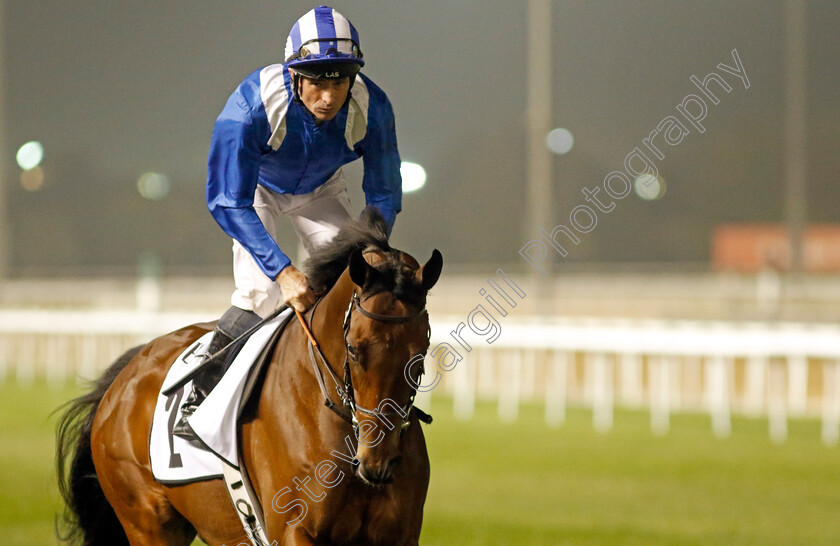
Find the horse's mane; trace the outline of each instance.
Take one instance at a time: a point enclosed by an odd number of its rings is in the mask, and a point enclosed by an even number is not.
[[[392,250],[388,242],[387,225],[381,214],[374,207],[367,207],[358,220],[343,225],[338,234],[329,242],[317,248],[310,256],[304,265],[304,272],[308,278],[312,290],[317,294],[324,293],[332,287],[347,267],[349,258],[352,252],[357,249],[364,249],[372,247],[388,254]]]
[[[374,207],[366,207],[359,219],[345,224],[331,241],[317,248],[305,263],[303,267],[311,288],[317,294],[323,294],[332,287],[347,267],[350,256],[356,249],[374,249],[386,254],[386,259],[375,267],[379,274],[373,283],[365,286],[365,293],[370,294],[383,291],[393,291],[398,300],[421,305],[425,303],[426,292],[414,275],[405,270],[406,265],[400,258],[400,252],[389,246],[387,222]]]

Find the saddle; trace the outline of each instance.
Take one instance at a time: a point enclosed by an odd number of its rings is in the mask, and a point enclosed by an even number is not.
[[[212,332],[204,335],[187,348],[172,364],[158,396],[150,437],[151,464],[154,476],[160,483],[181,484],[222,477],[222,469],[220,459],[238,469],[238,424],[244,408],[257,391],[264,372],[282,333],[293,314],[289,311],[267,322],[249,337],[226,373],[189,420],[198,437],[198,441],[188,441],[176,436],[172,432],[185,398],[192,386],[190,381],[183,383],[182,378],[192,373],[206,358],[206,347],[212,336]]]

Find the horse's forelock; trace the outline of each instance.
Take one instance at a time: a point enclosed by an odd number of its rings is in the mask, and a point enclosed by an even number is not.
[[[392,292],[395,298],[405,303],[423,307],[426,300],[426,291],[423,287],[417,275],[419,267],[414,259],[399,250],[383,255],[381,260],[375,263],[367,262],[378,271],[372,282],[364,287],[363,297],[382,292]],[[406,261],[403,257],[408,257],[411,261]]]
[[[393,292],[398,299],[407,303],[418,305],[425,305],[426,291],[422,287],[416,274],[420,267],[419,263],[407,253],[391,248],[388,241],[387,226],[383,217],[373,207],[365,210],[358,220],[345,225],[333,240],[317,249],[303,266],[313,291],[320,294],[327,292],[335,283],[347,267],[350,254],[359,249],[363,249],[366,262],[380,272],[370,285],[365,287],[365,293]]]

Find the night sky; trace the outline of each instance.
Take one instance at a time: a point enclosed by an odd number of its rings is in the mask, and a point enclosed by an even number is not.
[[[191,2],[6,0],[2,7],[3,172],[13,274],[60,274],[64,272],[132,271],[141,255],[158,255],[166,271],[228,271],[230,244],[205,209],[204,196],[206,155],[213,123],[230,92],[254,69],[281,61],[285,38],[294,21],[315,4],[300,2],[211,1]],[[783,220],[783,11],[781,2],[678,2],[664,1],[553,2],[551,125],[569,128],[576,140],[570,153],[554,157],[553,222],[567,222],[570,210],[584,202],[581,188],[599,186],[666,116],[679,116],[676,106],[690,93],[699,93],[688,78],[717,71],[733,88],[708,110],[702,134],[693,127],[678,145],[662,147],[665,158],[656,163],[668,189],[660,200],[644,201],[633,195],[619,201],[570,252],[566,262],[707,262],[712,231],[720,222],[777,222]],[[423,259],[438,247],[450,264],[523,264],[517,251],[534,235],[526,231],[526,2],[365,2],[333,4],[359,29],[368,75],[387,92],[395,109],[401,158],[422,164],[430,176],[423,191],[405,195],[391,242]],[[808,215],[812,222],[840,222],[840,91],[840,3],[828,1],[808,3]],[[30,139],[44,143],[44,184],[37,192],[23,189],[14,153]],[[165,173],[172,185],[162,200],[145,200],[137,191],[138,176],[149,171]],[[731,50],[736,49],[751,86],[715,68],[719,63],[734,66]],[[361,165],[349,166],[354,209],[362,210]],[[282,229],[277,242],[292,255],[296,244],[291,228]]]

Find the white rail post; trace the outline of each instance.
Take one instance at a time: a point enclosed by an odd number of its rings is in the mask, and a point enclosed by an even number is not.
[[[522,355],[520,350],[513,349],[511,350],[505,350],[505,356],[504,360],[501,364],[504,371],[502,375],[506,380],[500,387],[498,403],[498,415],[500,420],[507,423],[514,422],[518,417],[520,392],[521,392],[520,384],[522,361]]]
[[[483,396],[487,397],[498,392],[498,381],[497,379],[499,372],[495,364],[500,350],[496,348],[484,352],[478,362],[476,369],[476,390],[479,397]]]
[[[92,380],[96,377],[98,353],[97,352],[97,342],[94,334],[81,334],[78,350],[79,365],[76,380],[77,384],[84,384]]]
[[[610,430],[613,424],[614,391],[613,386],[613,369],[611,364],[604,353],[597,353],[588,358],[591,367],[593,416],[593,425],[597,432],[604,433]]]
[[[707,385],[708,391],[709,408],[714,436],[724,438],[729,436],[731,432],[731,424],[729,390],[729,375],[732,363],[731,358],[727,358],[717,355],[710,358],[707,363],[708,381]]]
[[[787,419],[786,371],[783,363],[773,359],[770,364],[768,382],[768,417],[769,435],[772,442],[780,444],[785,442],[788,434]]]
[[[574,403],[580,404],[585,396],[581,395],[579,385],[579,373],[577,363],[577,352],[571,349],[568,353],[568,373],[566,377],[567,381],[567,401],[570,400]]]
[[[672,410],[677,412],[683,409],[682,377],[681,368],[681,360],[674,356],[665,357],[665,364],[667,368],[669,379],[669,405]]]
[[[453,412],[456,419],[463,421],[471,419],[474,415],[475,403],[475,369],[482,359],[485,350],[477,350],[472,359],[462,361],[451,373],[453,376]]]
[[[592,407],[594,390],[593,385],[593,368],[592,361],[593,355],[589,352],[584,352],[583,357],[582,389],[581,396],[582,402],[585,407]]]
[[[527,401],[534,398],[537,352],[534,348],[523,349],[523,358],[521,375],[520,394],[521,398]]]
[[[38,348],[38,335],[33,333],[31,334],[23,334],[19,336],[18,349],[16,356],[16,381],[20,386],[27,387],[33,384],[35,379],[35,371],[37,364]]]
[[[7,378],[8,368],[11,360],[9,347],[11,342],[12,335],[0,332],[0,382],[4,382]]]
[[[642,361],[640,355],[636,354],[625,354],[619,355],[620,377],[619,390],[621,403],[625,405],[636,407],[641,407],[644,401],[643,388],[643,378]]]
[[[670,402],[669,398],[670,390],[670,382],[666,359],[659,355],[655,355],[648,358],[649,368],[649,381],[651,425],[651,431],[657,435],[664,435],[669,431],[670,419]]]
[[[683,365],[684,369],[686,392],[683,401],[686,407],[693,409],[698,409],[703,408],[704,401],[703,398],[704,394],[703,389],[703,360],[701,356],[691,355],[686,357]]]
[[[745,373],[745,381],[744,410],[747,416],[755,418],[761,416],[765,406],[765,395],[767,380],[768,358],[764,356],[752,356],[747,358]]]
[[[793,416],[804,416],[807,410],[808,365],[807,357],[803,355],[790,355],[787,360],[788,362],[788,401],[789,413]]]
[[[46,379],[51,388],[56,388],[62,384],[66,379],[68,368],[68,360],[70,356],[68,343],[68,336],[63,334],[55,334],[47,337],[46,342]]]
[[[558,427],[564,423],[566,412],[569,353],[563,350],[555,350],[553,354],[551,362],[551,373],[547,382],[545,417],[547,426],[555,428]]]
[[[822,422],[821,435],[823,443],[828,446],[833,446],[837,445],[840,438],[840,362],[837,361],[823,362],[823,387],[822,410]]]

